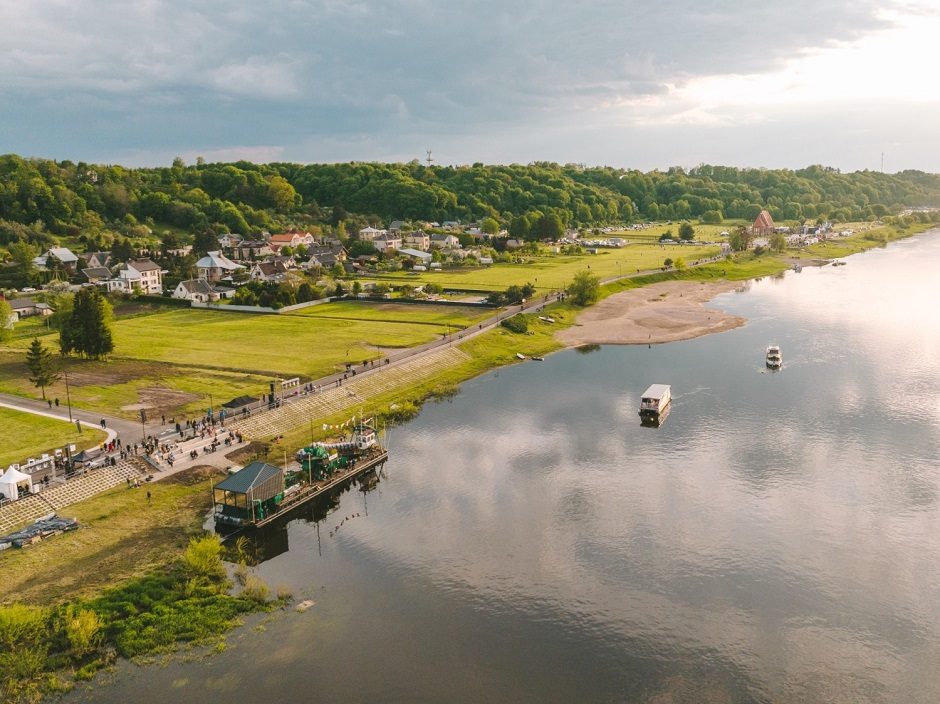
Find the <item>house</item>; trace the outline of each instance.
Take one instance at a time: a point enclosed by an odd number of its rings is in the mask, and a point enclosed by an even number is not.
[[[106,267],[96,266],[82,269],[81,272],[90,284],[99,284],[111,278],[111,271]]]
[[[255,263],[249,270],[249,278],[254,281],[260,281],[280,283],[289,269],[283,261],[267,261]]]
[[[460,243],[459,238],[451,234],[433,234],[431,237],[431,247],[438,248],[460,248]]]
[[[243,266],[232,261],[218,251],[207,252],[206,256],[197,261],[196,266],[198,271],[199,277],[211,282],[218,281],[230,276],[234,271],[245,268]]]
[[[360,230],[358,234],[360,240],[362,241],[371,242],[380,237],[387,235],[388,231],[383,229],[379,229],[368,226]]]
[[[139,287],[142,292],[149,295],[158,295],[162,294],[162,276],[165,271],[158,265],[149,259],[144,259],[140,260],[132,260],[126,263],[121,271],[119,271],[119,275],[128,279],[133,282],[139,282]]]
[[[49,249],[44,253],[34,258],[33,262],[38,269],[46,269],[50,268],[50,259],[56,260],[62,264],[65,270],[69,273],[74,273],[78,262],[78,257],[67,248],[61,247],[55,247]]]
[[[269,243],[265,241],[250,241],[246,240],[236,244],[233,248],[233,257],[238,260],[243,261],[252,261],[273,254],[274,251]]]
[[[419,230],[405,235],[402,239],[403,245],[412,248],[426,251],[430,249],[431,245],[431,237],[424,232]]]
[[[404,227],[406,223],[400,220],[395,220],[390,223],[389,228],[389,233],[397,235],[401,233],[402,228]]]
[[[764,236],[774,234],[775,230],[775,225],[770,213],[766,210],[762,210],[755,220],[751,227],[751,231],[754,236]]]
[[[86,252],[82,257],[85,261],[88,268],[96,268],[109,267],[115,263],[110,252]]]
[[[444,221],[441,226],[444,230],[455,230],[460,227],[460,223],[457,221]]]
[[[407,257],[424,264],[430,263],[432,256],[429,252],[408,248],[400,248],[397,252],[398,255]]]
[[[28,298],[22,298],[9,301],[10,306],[17,319],[34,316],[47,316],[52,315],[53,311],[51,307],[47,304],[35,301]]]
[[[189,280],[181,281],[171,295],[173,298],[182,299],[203,303],[216,301],[224,297],[229,297],[233,290],[227,289],[222,289],[214,286],[205,279],[193,279]]]
[[[373,240],[373,244],[378,251],[383,252],[393,252],[401,248],[402,242],[402,238],[389,234]]]
[[[217,239],[219,246],[224,249],[234,249],[244,238],[240,235],[232,233],[226,233],[219,236]]]
[[[348,253],[342,243],[337,240],[332,240],[323,244],[316,244],[307,250],[307,254],[312,257],[315,257],[322,262],[324,262],[324,257],[328,257],[333,263],[344,261],[347,257]],[[327,265],[332,266],[333,264]]]
[[[268,240],[270,247],[279,252],[283,246],[294,248],[302,245],[308,247],[314,244],[315,240],[312,234],[297,230],[290,230],[285,233],[271,235]]]

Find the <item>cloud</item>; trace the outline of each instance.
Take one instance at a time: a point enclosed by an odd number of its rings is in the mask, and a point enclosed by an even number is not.
[[[405,152],[435,137],[461,142],[474,135],[504,143],[513,135],[545,129],[565,132],[565,119],[587,130],[606,121],[605,112],[612,109],[621,124],[723,125],[729,120],[681,92],[715,76],[756,75],[782,70],[792,58],[885,30],[897,21],[872,0],[790,0],[755,0],[744,4],[720,0],[596,0],[591,3],[538,0],[515,7],[493,0],[433,4],[427,0],[275,0],[265,3],[212,0],[196,4],[175,0],[124,2],[93,0],[37,0],[0,6],[0,120],[7,122],[9,146],[21,151],[72,153],[73,147],[51,134],[42,139],[28,114],[67,105],[70,130],[93,141],[112,141],[116,150],[211,149],[250,144],[296,146],[317,141],[392,144],[391,152]]]

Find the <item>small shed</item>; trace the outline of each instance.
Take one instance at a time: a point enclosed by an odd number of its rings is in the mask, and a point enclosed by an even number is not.
[[[32,479],[29,475],[19,471],[16,467],[12,466],[0,477],[0,494],[9,499],[16,500],[19,498],[19,492],[23,490],[30,494],[33,488]]]
[[[216,485],[213,490],[216,515],[235,523],[251,523],[264,517],[274,510],[285,489],[284,474],[282,468],[260,461],[254,461]]]

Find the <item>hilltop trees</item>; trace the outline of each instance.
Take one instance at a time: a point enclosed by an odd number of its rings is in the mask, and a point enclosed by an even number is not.
[[[81,356],[99,359],[104,357],[113,351],[113,341],[110,326],[112,315],[111,306],[96,287],[81,288],[74,296],[71,313],[63,322],[60,332],[60,346],[63,354],[77,353]]]
[[[38,338],[34,338],[26,352],[26,365],[29,372],[29,380],[42,390],[42,396],[45,400],[45,388],[58,380],[60,376],[55,358],[50,350],[44,347]]]

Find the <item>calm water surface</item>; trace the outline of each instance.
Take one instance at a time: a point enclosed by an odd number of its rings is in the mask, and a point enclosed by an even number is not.
[[[233,635],[225,654],[152,668],[123,665],[111,681],[71,694],[67,702],[225,702],[940,702],[940,335],[940,232],[850,258],[847,267],[811,269],[753,283],[746,292],[723,295],[713,304],[749,319],[747,326],[728,333],[652,347],[605,347],[592,353],[570,351],[489,374],[464,385],[453,401],[429,405],[417,420],[391,434],[392,457],[378,483],[357,487],[265,536],[259,575],[317,603],[306,613],[285,612]],[[660,429],[641,428],[636,412],[640,393],[652,382],[671,383],[676,397],[671,414]],[[763,369],[764,347],[781,344],[785,368],[774,374]]]

